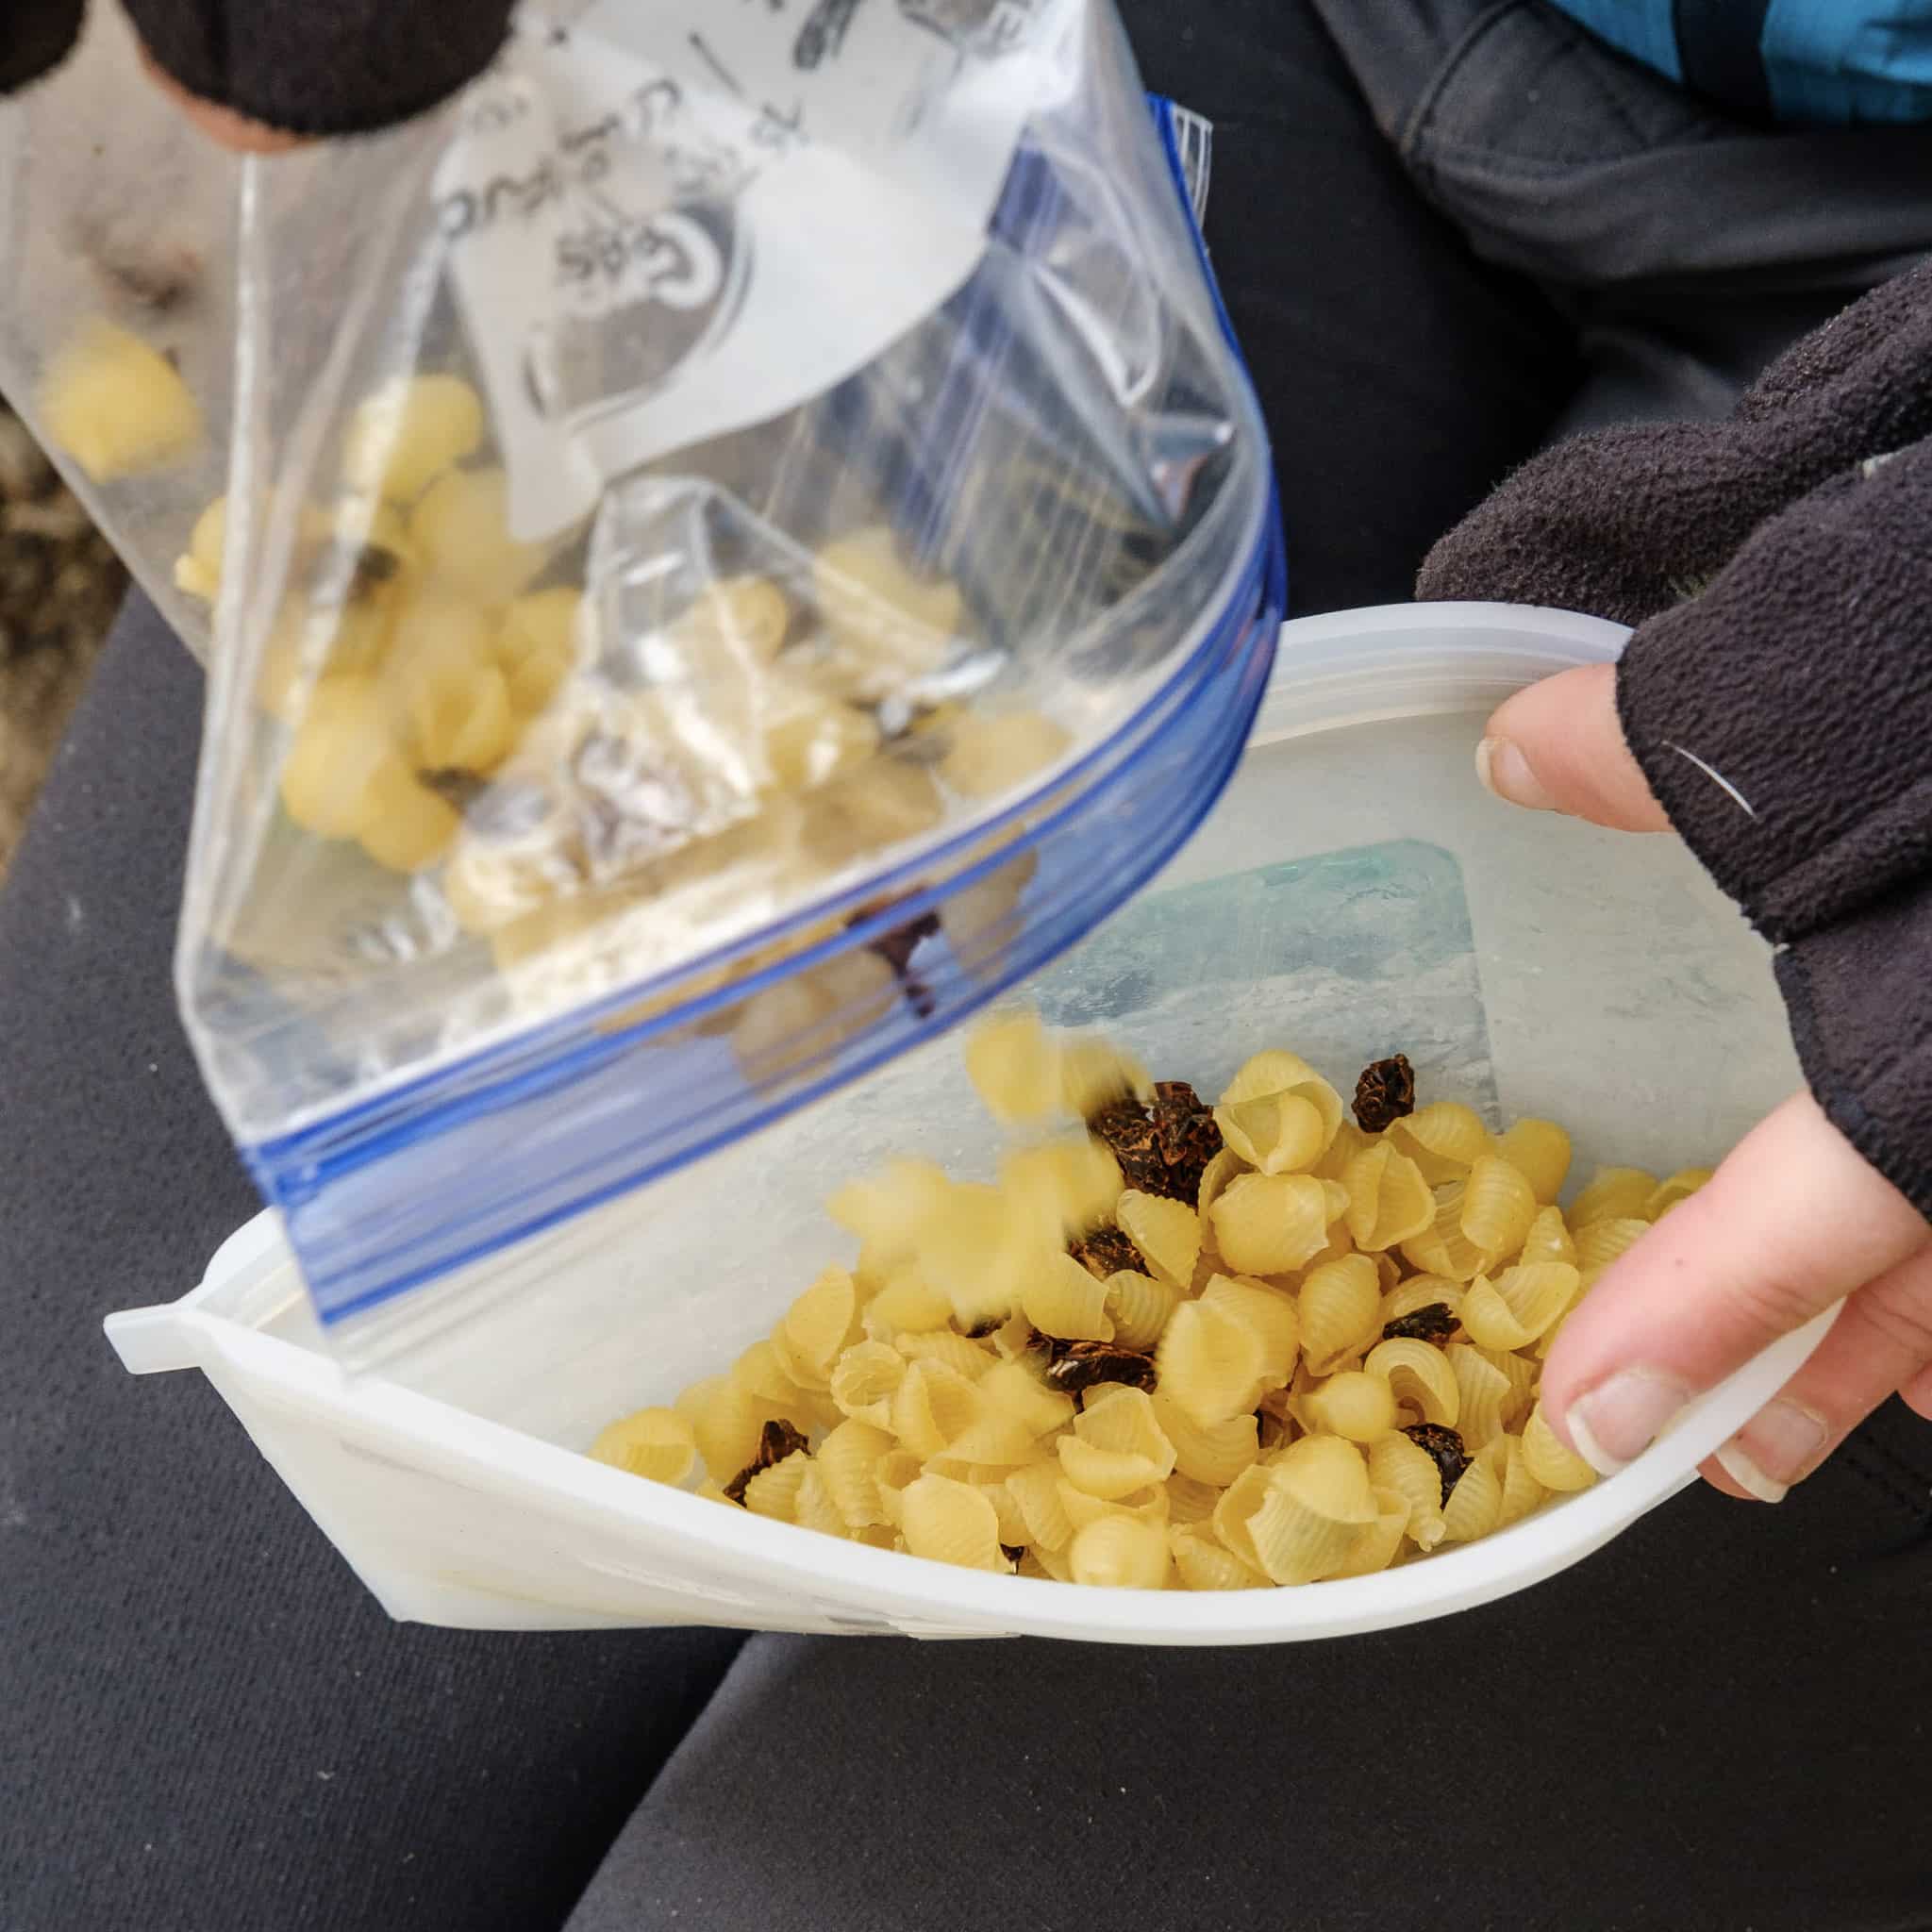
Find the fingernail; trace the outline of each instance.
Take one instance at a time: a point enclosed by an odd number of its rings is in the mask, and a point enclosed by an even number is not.
[[[1476,774],[1484,787],[1499,799],[1529,809],[1543,810],[1555,809],[1557,801],[1539,780],[1520,747],[1508,739],[1491,737],[1480,741],[1475,754]]]
[[[1737,1438],[1717,1448],[1715,1458],[1725,1471],[1748,1494],[1766,1504],[1779,1504],[1788,1493],[1789,1485],[1773,1479],[1767,1474]]]
[[[1626,1370],[1571,1403],[1564,1417],[1574,1447],[1602,1475],[1615,1474],[1649,1446],[1690,1401],[1691,1391],[1677,1378],[1646,1370]]]
[[[1777,1398],[1759,1412],[1725,1448],[1736,1448],[1768,1485],[1776,1488],[1780,1494],[1809,1473],[1823,1456],[1832,1433],[1826,1419],[1816,1411],[1787,1397]],[[1751,1487],[1745,1475],[1727,1462],[1724,1464],[1742,1486]]]

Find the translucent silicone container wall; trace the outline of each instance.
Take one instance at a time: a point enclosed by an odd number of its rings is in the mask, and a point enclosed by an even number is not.
[[[1269,1043],[1293,1047],[1347,1090],[1363,1062],[1396,1050],[1410,1054],[1424,1095],[1468,1100],[1494,1122],[1529,1112],[1564,1121],[1577,1141],[1572,1185],[1599,1162],[1671,1168],[1712,1161],[1797,1079],[1763,949],[1674,840],[1630,838],[1497,805],[1478,790],[1470,762],[1483,710],[1460,708],[1494,687],[1507,648],[1424,666],[1412,652],[1379,668],[1418,677],[1432,712],[1257,743],[1213,812],[1156,884],[1018,994],[1058,1024],[1097,1027],[1137,1051],[1157,1077],[1186,1078],[1211,1094],[1247,1054]],[[410,1386],[566,1446],[584,1447],[602,1424],[729,1364],[828,1259],[850,1260],[850,1244],[820,1209],[831,1188],[893,1156],[926,1155],[961,1176],[989,1178],[1004,1140],[971,1093],[956,1041],[941,1040],[679,1175],[495,1259],[525,1284],[478,1324],[434,1336],[387,1372]],[[1264,710],[1263,735],[1298,732],[1336,701],[1340,682],[1310,674],[1311,711],[1297,711],[1291,652]],[[1353,707],[1374,704],[1374,682],[1355,681]]]

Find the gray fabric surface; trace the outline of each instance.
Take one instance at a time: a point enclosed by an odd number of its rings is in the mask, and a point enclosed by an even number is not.
[[[0,1927],[6,1932],[213,1932],[231,1926],[257,1932],[519,1932],[556,1925],[738,1644],[711,1631],[517,1639],[398,1626],[385,1619],[198,1374],[129,1379],[100,1332],[105,1313],[185,1293],[214,1247],[258,1206],[208,1105],[175,1017],[169,970],[198,730],[200,674],[151,608],[136,602],[112,639],[0,900]]]
[[[1875,1431],[1774,1513],[1692,1491],[1564,1576],[1485,1610],[1384,1635],[1264,1650],[1192,1651],[755,1638],[622,1835],[568,1932],[756,1928],[756,1932],[1902,1932],[1932,1924],[1932,1841],[1924,1831],[1926,1725],[1932,1704],[1932,1453],[1924,1425],[1895,1406]]]

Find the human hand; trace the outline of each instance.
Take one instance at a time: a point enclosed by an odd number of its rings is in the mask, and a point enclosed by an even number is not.
[[[1894,1390],[1932,1418],[1932,266],[1886,283],[1788,351],[1721,422],[1635,425],[1573,439],[1536,457],[1435,547],[1418,578],[1422,597],[1494,598],[1592,612],[1637,626],[1620,665],[1574,672],[1518,694],[1491,721],[1481,774],[1501,796],[1639,832],[1674,828],[1768,941],[1808,1086],[1747,1137],[1707,1188],[1679,1206],[1604,1276],[1552,1349],[1544,1385],[1553,1424],[1606,1470],[1637,1454],[1679,1407],[1772,1340],[1843,1296],[1844,1313],[1809,1363],[1706,1472],[1724,1489],[1774,1501]]]
[[[1707,1186],[1676,1208],[1609,1270],[1562,1329],[1541,1384],[1547,1412],[1559,1433],[1606,1474],[1635,1457],[1690,1398],[1709,1389],[1764,1347],[1844,1296],[1840,1320],[1782,1392],[1704,1468],[1707,1477],[1729,1493],[1774,1502],[1816,1468],[1861,1420],[1894,1391],[1932,1420],[1932,1227],[1906,1197],[1858,1154],[1807,1091],[1786,1102],[1739,1145]],[[1514,696],[1491,719],[1478,761],[1486,785],[1510,802],[1634,832],[1662,832],[1670,823],[1625,742],[1617,716],[1613,668],[1601,665],[1566,673]]]

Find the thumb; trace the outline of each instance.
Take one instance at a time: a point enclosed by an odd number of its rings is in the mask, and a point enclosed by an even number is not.
[[[1927,1241],[1926,1221],[1840,1134],[1808,1093],[1798,1094],[1769,1116],[1737,1147],[1707,1186],[1674,1208],[1609,1268],[1567,1321],[1547,1362],[1541,1391],[1554,1424],[1592,1465],[1607,1474],[1641,1453],[1690,1398],[1709,1389],[1776,1339],[1916,1254]],[[1901,1362],[1866,1407],[1882,1398],[1915,1364]]]
[[[1504,801],[1533,809],[1558,811],[1620,830],[1653,831],[1669,830],[1669,822],[1625,742],[1617,712],[1614,665],[1591,665],[1565,672],[1517,692],[1491,716],[1476,754],[1477,773],[1486,788]]]

